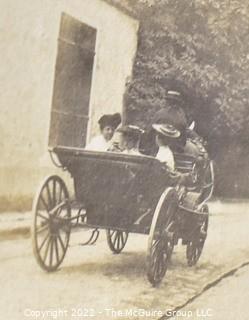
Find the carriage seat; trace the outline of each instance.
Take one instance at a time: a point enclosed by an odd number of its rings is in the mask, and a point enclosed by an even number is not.
[[[185,146],[182,150],[181,152],[174,152],[174,157],[176,170],[180,172],[181,173],[188,173],[192,171],[195,166],[197,170],[200,168],[204,167],[207,160],[208,160],[208,156],[207,152],[203,146],[200,142],[196,142],[188,138]]]
[[[200,203],[200,193],[196,192],[185,192],[182,196],[180,200],[180,205],[185,208],[192,210],[197,210]]]

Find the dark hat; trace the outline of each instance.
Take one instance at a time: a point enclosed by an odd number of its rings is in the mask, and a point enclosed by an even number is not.
[[[131,136],[138,136],[142,134],[143,132],[144,134],[144,130],[143,130],[137,126],[133,125],[125,125],[123,126],[116,131],[119,132],[124,133]]]
[[[165,107],[155,113],[151,122],[151,125],[156,123],[157,124],[170,124],[182,132],[186,130],[187,125],[187,121],[185,113],[182,108],[178,107]]]
[[[178,138],[180,135],[180,131],[178,130],[173,126],[169,124],[153,124],[152,126],[155,131],[163,135],[164,136],[175,138]]]
[[[114,127],[117,128],[121,122],[121,117],[120,113],[116,113],[112,115]]]
[[[107,126],[112,126],[115,130],[121,122],[121,117],[119,113],[116,113],[112,115],[110,114],[103,115],[98,121],[99,124],[101,129],[102,129]]]

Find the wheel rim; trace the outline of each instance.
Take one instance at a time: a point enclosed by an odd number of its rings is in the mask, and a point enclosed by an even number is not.
[[[203,179],[203,183],[201,191],[201,201],[204,202],[208,201],[211,197],[213,193],[214,187],[214,172],[213,163],[211,160],[207,165],[204,172]]]
[[[196,264],[201,254],[204,243],[200,241],[190,241],[187,245],[187,250],[186,252],[188,264],[190,266],[192,266]]]
[[[68,247],[71,229],[70,220],[71,214],[68,191],[62,179],[57,176],[51,176],[46,178],[38,192],[33,205],[33,217],[32,234],[33,250],[37,261],[42,268],[48,271],[52,271],[58,268],[63,260]]]
[[[209,222],[208,215],[208,207],[205,203],[201,208],[201,212],[207,213],[206,217],[204,219],[197,236],[196,237],[196,238],[191,241],[187,244],[186,254],[188,265],[191,266],[195,265],[199,259],[203,250],[207,234],[208,226],[208,220]]]
[[[167,269],[167,264],[170,258],[172,251],[170,248],[170,243],[168,239],[167,240],[167,235],[160,235],[158,239],[153,239],[153,242],[151,248],[150,269],[150,278],[152,279],[153,285],[157,285],[162,279],[166,273]]]
[[[158,204],[154,214],[150,231],[149,239],[148,244],[147,267],[147,273],[148,279],[151,283],[154,286],[158,285],[161,281],[165,275],[167,270],[169,261],[173,250],[172,243],[173,245],[173,232],[171,232],[174,224],[174,219],[175,215],[178,205],[178,198],[175,190],[170,188],[165,191],[161,197]]]
[[[107,232],[107,240],[109,247],[113,253],[117,254],[121,252],[125,246],[128,238],[128,232],[125,231],[115,230],[108,229]]]

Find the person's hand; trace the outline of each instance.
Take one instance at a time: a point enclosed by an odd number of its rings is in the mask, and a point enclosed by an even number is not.
[[[120,147],[118,142],[113,142],[112,145],[108,150],[108,151],[117,152],[122,152],[122,149]]]

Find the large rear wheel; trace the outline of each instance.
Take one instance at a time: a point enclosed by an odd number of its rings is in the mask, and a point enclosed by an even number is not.
[[[33,252],[36,259],[41,268],[47,271],[52,271],[56,270],[63,260],[67,250],[69,242],[71,227],[70,219],[71,215],[71,209],[69,201],[69,194],[65,184],[59,176],[54,175],[46,178],[41,185],[37,193],[33,203],[33,220],[31,230]]]
[[[200,227],[194,236],[192,240],[188,242],[186,249],[186,256],[188,265],[191,266],[195,265],[199,259],[203,250],[203,249],[207,235],[208,225],[209,215],[209,211],[208,207],[205,203],[201,208],[201,212],[203,212],[203,219],[201,224]]]
[[[200,199],[200,203],[203,203],[210,199],[213,193],[214,187],[214,170],[213,161],[209,161],[209,162],[204,170],[202,182]]]
[[[178,197],[176,191],[172,188],[167,188],[161,196],[154,213],[150,230],[148,243],[147,258],[147,275],[148,279],[153,286],[159,285],[166,273],[168,266],[169,261],[173,250],[173,243],[174,233],[176,214],[178,207]]]

